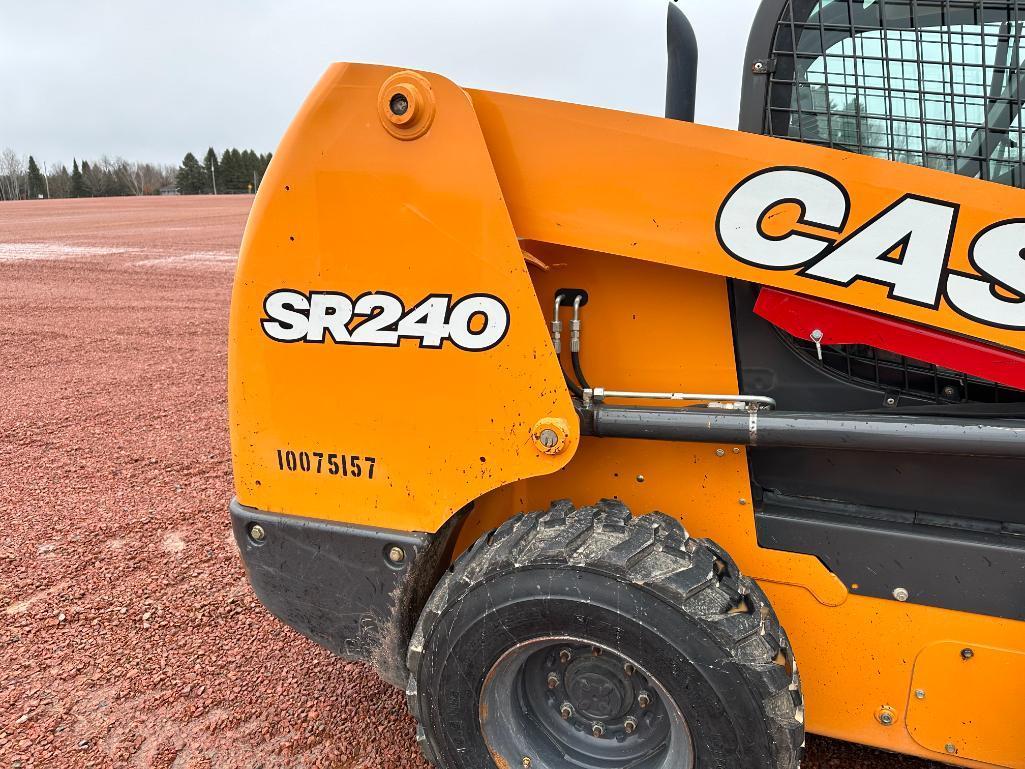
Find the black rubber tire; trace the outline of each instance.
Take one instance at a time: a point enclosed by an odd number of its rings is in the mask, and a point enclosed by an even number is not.
[[[554,502],[549,510],[517,516],[481,538],[457,560],[436,586],[419,620],[409,646],[407,701],[418,723],[417,738],[428,760],[441,769],[479,769],[496,766],[480,734],[479,686],[495,661],[517,642],[564,633],[618,650],[647,668],[669,692],[683,712],[692,735],[697,769],[798,769],[804,737],[803,706],[799,677],[787,638],[761,589],[741,574],[730,557],[711,541],[691,538],[677,520],[658,512],[636,517],[619,501],[603,500],[592,506],[575,509],[569,501]]]

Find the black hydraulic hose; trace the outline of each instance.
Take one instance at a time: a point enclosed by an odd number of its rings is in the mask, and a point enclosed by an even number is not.
[[[564,378],[569,389],[574,396],[581,399],[583,395],[583,389],[575,382],[572,379],[567,372],[563,369]],[[561,362],[560,367],[561,369]]]
[[[583,389],[591,389],[586,377],[583,372],[579,352],[572,352],[571,355],[573,370],[577,380]]]

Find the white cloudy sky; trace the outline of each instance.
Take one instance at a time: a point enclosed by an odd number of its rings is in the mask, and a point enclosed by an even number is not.
[[[342,60],[384,63],[439,72],[464,85],[661,115],[664,102],[666,0],[165,0],[0,0],[0,145],[51,163],[110,154],[133,160],[178,163],[185,152],[234,146],[272,151],[294,111],[329,62]],[[696,29],[701,47],[698,121],[726,126],[736,126],[742,53],[757,0],[679,0]]]

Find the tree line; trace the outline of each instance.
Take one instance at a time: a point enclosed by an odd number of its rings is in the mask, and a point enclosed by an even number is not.
[[[220,157],[212,147],[207,151],[202,164],[192,152],[186,154],[176,176],[178,191],[182,194],[224,194],[255,193],[265,173],[271,158],[271,153],[259,154],[252,150],[225,149]]]
[[[131,162],[119,157],[104,156],[92,162],[75,158],[70,169],[64,164],[55,165],[39,164],[33,155],[21,156],[9,147],[0,152],[0,200],[12,200],[149,195],[158,194],[163,190],[188,194],[231,194],[256,192],[271,159],[271,153],[259,154],[252,150],[227,149],[219,156],[211,146],[201,164],[193,153],[186,154],[181,166]]]
[[[104,156],[93,162],[74,160],[70,171],[65,164],[41,166],[33,156],[20,156],[13,150],[8,148],[0,152],[0,200],[19,200],[43,198],[66,198],[145,195],[157,194],[161,188],[174,183],[175,171],[174,166],[131,162],[119,157]]]

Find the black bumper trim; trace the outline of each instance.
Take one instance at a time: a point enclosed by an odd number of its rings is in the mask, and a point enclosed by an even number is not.
[[[405,654],[414,623],[438,575],[449,529],[435,534],[396,531],[261,511],[231,500],[230,508],[233,530],[250,583],[263,605],[282,622],[343,658],[371,662],[386,681],[404,687],[406,677]],[[397,564],[387,557],[393,547],[401,547],[405,557]],[[255,524],[263,528],[263,539],[259,541],[250,535]]]

